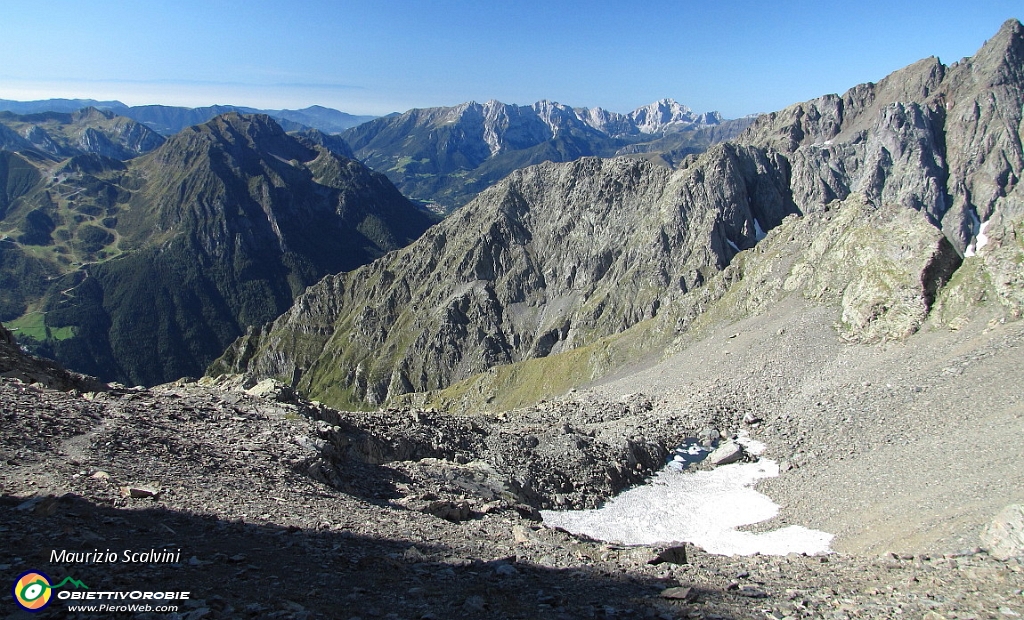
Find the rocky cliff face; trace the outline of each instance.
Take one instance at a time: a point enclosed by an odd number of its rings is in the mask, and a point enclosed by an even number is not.
[[[792,165],[794,200],[805,212],[858,191],[875,204],[894,202],[923,212],[941,229],[960,252],[964,253],[983,223],[998,211],[1019,212],[1022,199],[1017,186],[1024,164],[1021,142],[1021,116],[1024,105],[1024,35],[1020,22],[1011,20],[974,56],[947,68],[933,57],[896,72],[875,84],[864,84],[851,89],[842,96],[830,95],[761,117],[737,140],[742,143],[769,146],[784,154]]]
[[[787,172],[785,162],[756,149],[726,146],[713,148],[697,165],[675,172],[643,161],[586,159],[563,165],[547,164],[519,171],[440,224],[413,245],[355,272],[327,278],[301,296],[290,312],[236,344],[221,362],[223,368],[280,376],[302,375],[302,386],[319,395],[376,403],[401,393],[437,388],[495,366],[565,350],[622,330],[657,313],[669,293],[700,286],[706,276],[724,267],[740,249],[755,245],[761,231],[776,225],[794,209],[786,194]]]
[[[847,225],[819,248],[789,284],[818,291],[844,308],[840,331],[846,339],[870,341],[905,337],[921,327],[936,303],[950,305],[942,289],[965,254],[987,255],[970,262],[1013,316],[1019,316],[1020,207],[1022,79],[1022,27],[1012,20],[975,57],[948,68],[934,59],[923,60],[882,80],[761,117],[738,141],[687,159],[674,171],[632,161],[582,160],[574,164],[544,165],[513,174],[405,250],[355,272],[328,279],[307,291],[287,314],[236,343],[215,368],[301,379],[299,386],[314,396],[339,402],[376,404],[403,393],[433,389],[497,366],[552,355],[627,329],[656,314],[727,266],[736,253],[753,245],[789,213],[820,214],[836,200],[854,199],[866,219],[874,209],[901,207],[920,219],[882,218],[866,233]],[[690,296],[694,318],[735,284],[735,273],[718,279],[711,296]],[[988,229],[998,230],[998,245],[976,250]],[[901,259],[924,257],[904,275]],[[978,297],[981,289],[960,288],[962,295]],[[855,261],[858,271],[848,273],[843,261]],[[930,223],[935,234],[920,231]]]
[[[675,136],[671,148],[686,146],[701,152],[712,143],[735,135],[746,125],[725,123],[717,113],[695,114],[687,107],[666,99],[624,115],[599,109],[573,108],[546,100],[527,106],[511,105],[492,100],[482,104],[471,102],[457,106],[412,110],[403,114],[378,119],[347,131],[343,135],[358,156],[375,169],[386,173],[408,196],[437,203],[438,210],[449,211],[464,204],[479,192],[517,168],[545,161],[570,161],[586,156],[612,156],[628,146],[636,152],[649,151],[644,146],[668,134]],[[707,132],[707,128],[722,128],[718,133]]]

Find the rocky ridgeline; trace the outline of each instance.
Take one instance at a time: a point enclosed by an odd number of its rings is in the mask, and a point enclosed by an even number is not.
[[[144,125],[131,119],[89,107],[73,113],[62,113],[54,112],[20,115],[0,112],[0,148],[11,151],[33,152],[58,159],[62,159],[84,154],[93,154],[120,160],[127,160],[154,150],[164,142],[164,138]]]
[[[1001,215],[1001,224],[1024,215],[1024,203],[1017,184],[1024,166],[1020,126],[1024,104],[1024,28],[1013,18],[974,55],[948,67],[932,57],[895,72],[878,83],[858,85],[841,96],[829,95],[761,117],[738,139],[740,143],[770,146],[786,156],[792,167],[794,201],[803,207],[844,198],[851,192],[860,192],[874,203],[896,203],[925,213],[962,254],[979,232],[981,224]]]
[[[884,340],[912,334],[939,302],[946,325],[962,321],[981,300],[996,300],[1007,317],[1021,316],[1024,207],[1016,185],[1024,170],[1020,133],[1024,30],[1013,19],[973,57],[947,68],[934,59],[921,61],[882,80],[761,117],[735,144],[719,145],[688,159],[675,171],[631,160],[583,160],[569,164],[546,164],[515,172],[406,249],[354,272],[329,278],[308,289],[287,314],[233,344],[214,371],[248,372],[263,377],[301,378],[297,387],[312,396],[338,404],[383,403],[404,393],[435,390],[494,367],[550,355],[586,345],[670,310],[686,324],[735,283],[738,271],[717,278],[714,290],[685,297],[725,268],[741,250],[751,248],[787,215],[844,211],[835,201],[850,200],[881,210],[894,234],[876,225],[877,238],[847,236],[836,247],[821,239],[801,238],[812,246],[801,273],[793,273],[783,288],[816,288],[804,293],[826,303],[843,302],[842,335],[851,340]],[[892,297],[895,283],[884,269],[912,256],[927,257],[899,279],[909,279],[911,299]],[[902,312],[904,327],[872,334],[870,328],[892,323]],[[951,275],[966,254],[971,263],[959,279]],[[893,204],[921,217],[891,217]],[[942,304],[942,288],[949,281],[951,301]],[[793,236],[812,234],[795,226]]]

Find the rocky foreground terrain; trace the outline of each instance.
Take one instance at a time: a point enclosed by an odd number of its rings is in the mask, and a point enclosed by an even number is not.
[[[240,377],[175,383],[148,389],[98,385],[24,357],[6,336],[0,340],[0,489],[0,574],[11,581],[27,569],[41,570],[56,581],[70,575],[96,590],[178,590],[192,593],[176,612],[133,617],[190,618],[917,618],[1012,618],[1024,613],[1024,562],[994,558],[973,539],[899,545],[859,554],[726,557],[707,554],[691,545],[631,547],[580,538],[541,523],[537,508],[591,506],[658,469],[671,446],[712,427],[726,435],[743,427],[769,444],[768,458],[787,458],[787,472],[767,486],[787,498],[805,494],[776,520],[830,528],[828,505],[836,483],[830,462],[870,456],[912,437],[932,436],[932,420],[893,426],[879,436],[877,415],[864,414],[859,432],[818,430],[813,417],[833,415],[831,402],[798,419],[789,408],[770,414],[779,397],[760,391],[677,373],[671,358],[632,375],[650,394],[620,394],[623,378],[540,405],[499,415],[453,415],[415,409],[348,414],[297,398],[286,387],[269,380],[254,385]],[[970,380],[974,361],[987,373],[992,360],[1019,360],[1023,335],[1018,323],[973,335],[989,344],[935,375],[923,388],[929,395],[958,380]],[[177,563],[52,563],[53,552],[180,550]],[[764,352],[739,331],[710,337],[681,354],[704,355],[707,373],[733,353],[745,361]],[[903,385],[873,385],[824,390],[868,405],[913,398]],[[822,324],[811,312],[807,324],[781,328],[772,347],[780,359]],[[821,360],[810,357],[777,383],[780,394],[796,386],[806,398],[819,398],[798,375]],[[992,445],[1010,445],[1019,428],[988,436],[973,453],[1000,464]],[[988,478],[992,467],[969,457],[942,477]],[[890,464],[894,474],[932,465],[933,459],[915,448]],[[56,600],[36,617],[76,617]],[[896,507],[889,521],[920,521],[919,512]],[[858,546],[859,536],[836,529],[839,549]],[[3,604],[5,618],[29,617],[9,601]],[[1008,483],[1019,482],[1019,467],[1003,471]],[[840,368],[852,359],[839,357],[822,368]],[[873,361],[884,363],[887,353],[876,346]],[[832,357],[838,345],[825,345],[820,357]],[[966,427],[958,440],[978,440]],[[840,493],[834,506],[849,511]]]

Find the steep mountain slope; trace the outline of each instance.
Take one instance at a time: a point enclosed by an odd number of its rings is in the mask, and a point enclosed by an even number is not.
[[[492,100],[482,104],[471,102],[457,106],[411,110],[403,114],[380,118],[346,131],[343,135],[358,156],[375,169],[387,174],[406,195],[435,204],[437,210],[446,212],[463,205],[479,192],[518,168],[546,161],[565,162],[588,156],[612,156],[629,145],[634,152],[648,152],[653,148],[648,144],[667,134],[674,136],[669,150],[701,152],[714,141],[733,137],[746,126],[747,121],[723,121],[717,113],[699,115],[672,100],[662,100],[626,115],[600,109],[574,108],[543,100],[529,106],[511,105]]]
[[[294,139],[268,117],[231,114],[179,133],[153,152],[124,164],[100,158],[75,158],[52,168],[38,167],[35,183],[12,203],[2,224],[31,230],[10,236],[3,249],[9,275],[42,264],[34,279],[19,286],[46,290],[40,297],[26,293],[10,303],[5,317],[44,352],[81,371],[126,382],[152,384],[198,373],[250,324],[260,324],[283,312],[302,289],[327,274],[354,268],[418,237],[434,220],[402,197],[386,178],[312,143]],[[18,154],[10,160],[25,163]]]
[[[904,328],[882,328],[883,339],[904,337],[919,328],[937,303],[948,308],[943,285],[976,303],[990,290],[1007,318],[1021,316],[1019,233],[1022,212],[1017,183],[1024,169],[1020,155],[1024,30],[1013,19],[973,57],[947,69],[934,60],[921,61],[875,84],[859,85],[842,97],[829,96],[760,118],[735,145],[720,146],[687,160],[675,171],[630,161],[547,164],[515,173],[401,253],[350,274],[328,279],[309,290],[285,316],[235,344],[215,368],[290,378],[302,374],[301,387],[317,397],[348,403],[379,403],[403,393],[439,388],[489,368],[557,353],[618,332],[670,308],[673,320],[657,329],[672,331],[694,319],[733,285],[733,277],[715,278],[715,289],[691,292],[789,214],[827,212],[832,201],[858,193],[870,208],[904,207],[923,214],[922,221],[945,234],[917,248],[877,229],[880,255],[926,250],[936,254],[914,275],[920,288],[904,302],[887,298],[897,290],[885,264],[872,268],[883,275],[840,277],[823,285],[825,303],[849,298],[851,336],[872,339],[869,327],[896,306]],[[969,244],[984,245],[966,221],[982,221],[1001,241],[980,251],[984,259],[970,261],[973,277],[952,275]],[[850,248],[806,262],[820,273],[846,273],[842,265],[858,254]],[[680,315],[679,303],[693,311]]]
[[[739,248],[753,246],[761,229],[774,226],[795,209],[786,196],[785,163],[752,149],[724,145],[708,151],[701,165],[675,172],[638,159],[586,159],[570,164],[545,164],[516,172],[438,225],[412,246],[357,271],[328,278],[306,292],[291,311],[263,330],[254,332],[222,361],[224,367],[277,376],[302,371],[302,386],[318,397],[378,403],[403,392],[433,389],[495,366],[564,350],[619,331],[657,314],[667,295],[699,286],[708,275],[724,267]]]
[[[34,149],[42,153],[62,159],[76,155],[90,153],[121,160],[129,159],[153,150],[164,142],[164,138],[144,125],[123,116],[116,116],[111,112],[88,107],[72,113],[58,113],[54,112],[23,115],[17,115],[5,112],[0,113],[0,149],[14,151]]]

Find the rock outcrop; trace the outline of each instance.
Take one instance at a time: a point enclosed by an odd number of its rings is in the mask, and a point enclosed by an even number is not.
[[[1024,557],[1024,505],[1016,504],[1005,507],[981,533],[981,541],[987,548],[990,555],[1001,560],[1006,560],[1016,557]]]

